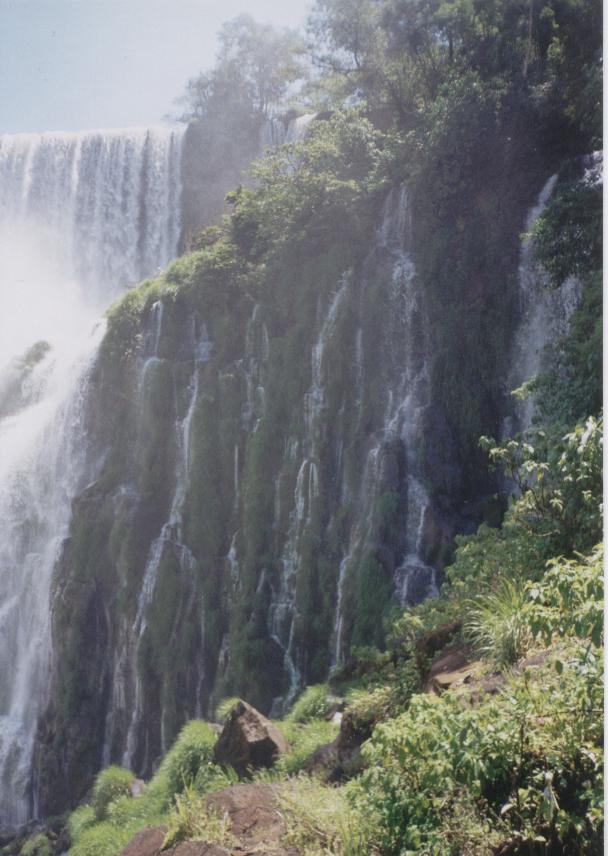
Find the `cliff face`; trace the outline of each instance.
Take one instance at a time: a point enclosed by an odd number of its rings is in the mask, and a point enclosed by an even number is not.
[[[263,711],[277,714],[291,702],[301,685],[323,680],[354,645],[382,644],[382,619],[393,603],[414,603],[436,592],[456,534],[500,517],[496,488],[476,446],[480,433],[499,434],[506,413],[510,346],[517,320],[519,241],[527,209],[544,183],[539,169],[535,188],[507,171],[463,215],[465,222],[438,236],[425,198],[396,183],[385,198],[365,245],[348,240],[322,242],[313,256],[297,246],[267,270],[260,298],[228,289],[202,268],[196,255],[180,260],[167,274],[165,288],[144,284],[110,314],[109,327],[88,382],[85,403],[90,483],[73,501],[71,524],[52,581],[53,668],[50,701],[38,731],[34,787],[43,813],[54,813],[79,798],[100,765],[117,761],[147,775],[188,717],[207,715],[222,696],[238,693]]]
[[[31,239],[27,206],[45,211],[68,251],[45,281],[52,306],[77,306],[58,324],[40,297],[38,267],[19,345],[23,354],[0,376],[0,429],[11,450],[11,468],[0,468],[0,502],[5,589],[1,591],[0,628],[8,640],[0,680],[0,719],[10,738],[0,745],[0,825],[63,811],[82,797],[99,767],[115,761],[148,775],[187,718],[209,715],[222,697],[237,694],[274,716],[287,709],[302,686],[323,680],[357,645],[383,645],[383,620],[394,606],[415,603],[437,592],[457,534],[500,519],[503,501],[477,444],[480,434],[499,435],[513,412],[507,392],[537,363],[550,306],[536,314],[530,251],[519,242],[558,159],[525,142],[489,148],[485,155],[413,175],[406,185],[396,166],[392,180],[360,202],[344,204],[357,181],[346,158],[343,174],[313,173],[302,195],[312,201],[302,233],[271,233],[266,257],[251,260],[248,247],[207,232],[206,247],[179,259],[161,276],[129,291],[91,336],[85,335],[101,304],[120,293],[120,285],[156,272],[197,227],[217,217],[227,182],[242,179],[245,162],[263,142],[240,139],[223,174],[212,171],[221,149],[203,159],[204,130],[192,128],[183,136],[168,130],[9,139],[0,151],[0,180],[13,191],[5,207],[11,227],[17,210]],[[356,164],[367,163],[359,143],[374,136],[371,128],[341,118],[310,149],[336,162],[334,144],[352,144]],[[267,142],[298,138],[309,117],[284,128],[267,126]],[[235,215],[247,246],[253,222],[244,206]],[[66,271],[82,285],[61,304]],[[340,190],[325,209],[322,182]],[[571,292],[552,300],[560,311]]]

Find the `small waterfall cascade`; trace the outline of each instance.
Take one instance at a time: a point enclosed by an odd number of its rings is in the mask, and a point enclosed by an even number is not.
[[[95,478],[99,463],[85,433],[88,381],[106,325],[98,320],[107,306],[127,285],[154,273],[174,256],[179,238],[181,189],[179,175],[181,130],[153,128],[142,130],[0,135],[0,639],[0,826],[18,826],[37,814],[36,799],[30,788],[31,760],[38,720],[47,699],[51,661],[50,610],[52,572],[69,526],[72,499]]]
[[[274,699],[271,715],[278,715],[292,703],[301,685],[301,676],[296,664],[294,648],[295,636],[295,620],[297,616],[296,597],[296,586],[301,558],[301,542],[313,517],[316,499],[319,495],[319,429],[325,405],[325,392],[324,385],[326,348],[335,328],[336,321],[347,294],[349,278],[346,274],[335,293],[330,298],[326,314],[321,324],[318,336],[311,349],[311,383],[303,402],[304,438],[299,449],[287,449],[287,456],[295,461],[299,452],[302,456],[295,483],[293,504],[286,541],[281,555],[282,573],[279,585],[270,608],[268,620],[271,638],[278,644],[283,653],[283,665],[289,680],[288,689],[284,696]]]
[[[148,627],[148,610],[155,597],[158,576],[164,562],[170,561],[175,564],[184,580],[193,580],[197,560],[186,543],[183,521],[183,510],[191,477],[191,444],[193,420],[198,402],[202,367],[211,358],[212,346],[205,324],[193,317],[184,355],[191,367],[185,402],[180,406],[176,373],[182,371],[182,363],[173,368],[173,399],[174,427],[171,433],[174,443],[173,489],[167,517],[150,546],[139,591],[135,621],[122,625],[120,642],[114,651],[112,690],[106,720],[103,756],[105,764],[112,763],[116,746],[123,746],[121,763],[132,769],[148,769],[153,759],[149,757],[143,722],[145,714],[145,701],[138,661],[138,655]],[[167,363],[159,355],[163,314],[162,301],[152,305],[148,342],[141,357],[141,368],[139,372],[139,386],[142,403],[137,412],[146,413],[145,399],[154,380],[154,373]],[[164,712],[161,711],[161,734],[162,752],[168,751]],[[144,751],[141,763],[136,758],[143,741]]]
[[[260,147],[262,151],[270,148],[274,148],[287,143],[297,142],[305,137],[309,129],[310,124],[315,118],[317,114],[312,113],[310,114],[304,114],[286,122],[281,119],[272,118],[265,121],[260,130]]]
[[[397,442],[404,448],[406,460],[406,522],[402,540],[404,548],[394,574],[394,591],[396,599],[404,606],[438,593],[437,571],[425,561],[425,530],[430,508],[430,499],[421,479],[417,450],[422,436],[424,414],[429,401],[429,381],[421,308],[416,283],[416,271],[411,252],[412,214],[406,186],[391,189],[386,201],[380,227],[375,239],[375,252],[384,255],[391,271],[390,280],[393,333],[397,344],[393,359],[397,367],[387,393],[387,404],[382,430],[376,435],[364,465],[355,524],[338,571],[332,658],[332,666],[338,666],[344,657],[344,614],[345,591],[352,566],[370,536],[370,528],[375,506],[381,490],[384,450]],[[364,370],[364,351],[360,327],[356,333],[355,358],[358,377]]]
[[[543,371],[546,357],[544,352],[547,345],[567,332],[569,320],[580,299],[580,284],[576,278],[570,277],[558,288],[549,288],[546,273],[535,260],[533,240],[527,237],[523,239],[518,270],[519,302],[520,320],[514,340],[511,359],[511,367],[507,380],[507,392],[511,393]],[[534,409],[534,397],[529,395],[522,400],[515,402],[512,408],[513,415],[504,419],[503,436],[510,436],[516,431],[523,431],[531,426]],[[533,207],[528,211],[524,232],[529,233],[545,209],[554,191],[558,179],[557,175],[553,175],[545,183]],[[598,166],[592,161],[584,180],[598,180],[594,176]]]

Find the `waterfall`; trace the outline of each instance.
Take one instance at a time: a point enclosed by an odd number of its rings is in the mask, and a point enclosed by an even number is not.
[[[38,720],[47,699],[52,658],[50,626],[53,569],[69,526],[72,500],[96,475],[97,465],[84,432],[88,379],[105,327],[99,319],[104,309],[126,286],[157,272],[175,254],[180,230],[180,132],[169,127],[118,131],[0,135],[0,639],[0,825],[17,826],[38,813],[35,798],[30,792],[30,766]]]
[[[317,114],[304,114],[293,119],[287,122],[281,119],[273,118],[266,120],[262,125],[260,129],[259,140],[259,146],[262,151],[274,148],[283,144],[296,142],[302,139],[306,136],[311,122],[315,119]]]
[[[398,443],[403,447],[406,461],[405,483],[401,489],[406,505],[406,521],[401,537],[402,548],[394,572],[394,596],[403,605],[437,594],[437,570],[425,561],[425,528],[432,505],[420,474],[418,449],[423,433],[423,418],[430,399],[427,353],[422,312],[417,286],[415,266],[411,251],[412,213],[406,186],[392,188],[386,199],[379,229],[376,233],[373,252],[382,255],[389,271],[391,318],[387,319],[387,330],[394,329],[396,344],[387,344],[395,366],[387,391],[384,423],[372,440],[365,463],[358,495],[355,522],[338,569],[331,663],[333,668],[343,661],[345,641],[344,615],[345,593],[349,578],[370,539],[375,506],[382,489],[382,456],[391,444]],[[365,368],[362,329],[358,327],[355,334],[354,350],[357,385],[361,386]],[[361,398],[358,392],[357,409],[361,409]]]
[[[507,391],[511,392],[537,376],[545,366],[545,349],[548,344],[566,333],[570,317],[580,298],[580,282],[571,276],[558,288],[549,288],[547,273],[534,259],[534,245],[531,237],[523,239],[518,270],[519,324],[514,340],[511,358],[511,366],[507,380]],[[534,409],[534,397],[529,395],[524,400],[516,402],[513,408],[513,415],[504,420],[503,436],[511,436],[515,430],[525,430],[531,426]],[[557,175],[552,175],[544,185],[535,203],[529,211],[525,222],[525,232],[529,233],[549,202],[557,182]]]

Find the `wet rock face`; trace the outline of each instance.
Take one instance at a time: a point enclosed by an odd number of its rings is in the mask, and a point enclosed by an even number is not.
[[[288,750],[287,743],[276,726],[250,705],[240,701],[232,710],[227,723],[219,737],[215,749],[215,759],[217,763],[228,765],[234,768],[240,777],[246,777],[252,769],[271,768],[279,756]]]

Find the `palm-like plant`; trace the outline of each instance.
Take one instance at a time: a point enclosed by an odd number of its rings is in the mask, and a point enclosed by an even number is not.
[[[479,595],[471,601],[464,628],[465,635],[479,653],[490,658],[499,666],[510,666],[526,653],[532,643],[532,636],[525,612],[526,595],[524,583],[503,578],[493,591]]]

